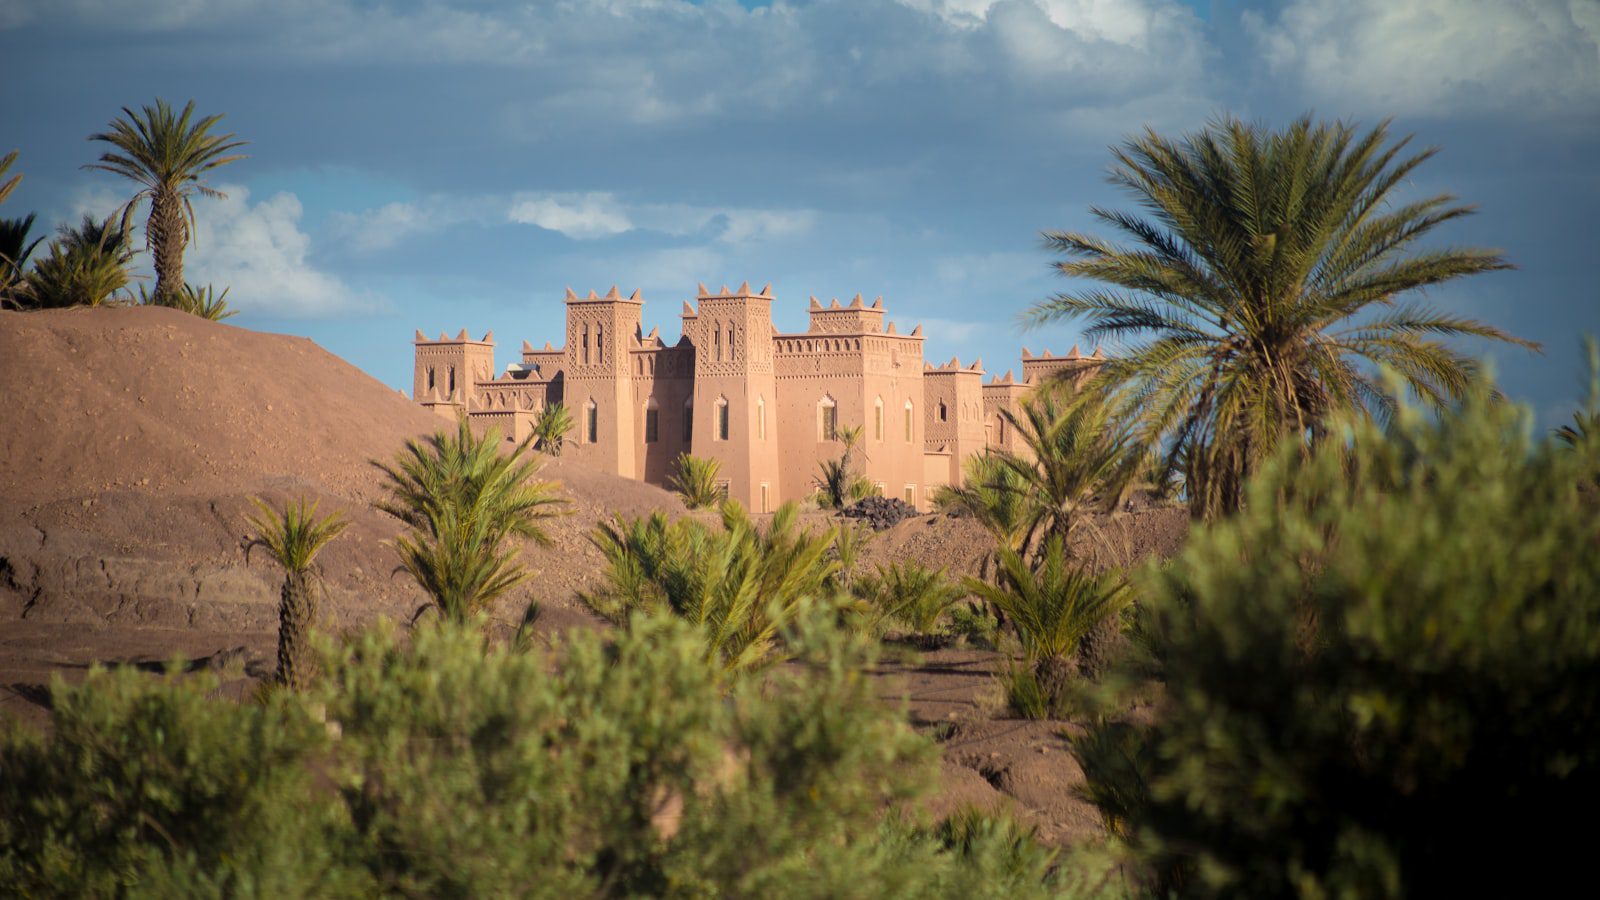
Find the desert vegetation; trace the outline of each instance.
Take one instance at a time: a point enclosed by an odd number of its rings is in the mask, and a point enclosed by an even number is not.
[[[1175,142],[1149,133],[1117,150],[1114,176],[1150,217],[1096,209],[1133,247],[1078,233],[1050,233],[1063,273],[1105,284],[1043,301],[1028,316],[1035,325],[1075,316],[1129,346],[1088,382],[1043,385],[1009,421],[1024,449],[980,455],[934,500],[941,514],[971,519],[985,563],[973,571],[905,559],[863,563],[878,536],[834,513],[856,495],[855,436],[820,473],[818,511],[791,504],[758,516],[725,497],[715,460],[680,456],[672,483],[692,514],[611,515],[589,537],[604,566],[579,596],[605,623],[546,641],[508,639],[488,626],[490,612],[529,593],[519,546],[541,540],[563,501],[539,475],[572,423],[557,406],[521,444],[458,423],[381,461],[385,510],[406,530],[392,547],[437,614],[342,635],[315,634],[315,555],[342,527],[304,504],[262,508],[254,529],[284,571],[277,677],[291,688],[236,702],[216,697],[212,676],[94,669],[81,685],[55,684],[48,733],[0,729],[0,892],[88,894],[759,896],[1411,896],[1544,893],[1586,876],[1585,816],[1600,777],[1600,345],[1590,341],[1591,399],[1568,426],[1542,434],[1447,337],[1521,341],[1492,327],[1408,300],[1416,289],[1510,265],[1491,250],[1416,250],[1416,240],[1468,211],[1446,195],[1398,205],[1388,195],[1428,159],[1386,133],[1302,120],[1278,131],[1226,119]],[[941,745],[972,723],[914,721],[877,678],[884,653],[920,660],[959,640],[982,650],[995,715],[1010,729],[1049,729],[1074,758],[1038,756],[1038,765],[1083,771],[1075,793],[1100,819],[1095,837],[1061,849],[994,808],[928,817],[919,805],[940,777]],[[1169,560],[1136,558],[1111,527],[1132,508],[1168,504],[1191,523],[1182,551]],[[991,785],[1009,773],[974,768]]]
[[[196,118],[192,100],[179,112],[159,99],[137,111],[127,108],[102,131],[88,138],[108,146],[98,159],[83,168],[114,173],[139,186],[118,211],[102,221],[86,215],[79,225],[62,225],[42,255],[34,255],[44,238],[29,239],[36,217],[31,213],[20,219],[0,218],[0,308],[27,310],[110,304],[167,306],[216,321],[236,314],[225,301],[229,288],[190,284],[183,280],[183,258],[196,225],[191,196],[223,197],[205,182],[206,175],[245,156],[231,152],[245,145],[232,134],[211,133],[222,114]],[[129,289],[135,279],[134,220],[140,205],[148,202],[150,208],[143,227],[145,248],[151,252],[156,279],[153,290]],[[19,156],[13,151],[0,159],[0,203],[15,190],[23,175],[6,175]]]

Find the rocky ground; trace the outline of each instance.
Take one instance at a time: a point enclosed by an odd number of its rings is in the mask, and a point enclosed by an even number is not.
[[[242,695],[273,666],[279,573],[252,542],[249,498],[309,497],[348,516],[352,526],[320,558],[329,593],[325,614],[332,629],[356,628],[381,616],[407,621],[424,602],[385,544],[400,532],[396,521],[373,508],[382,477],[370,460],[392,458],[405,442],[446,424],[308,340],[244,330],[159,307],[0,314],[0,380],[10,394],[0,431],[0,715],[40,724],[47,718],[51,678],[79,679],[93,662],[156,670],[176,656],[223,674],[228,695]],[[892,648],[877,673],[886,701],[905,702],[916,725],[942,742],[945,774],[929,808],[939,814],[965,804],[1007,806],[1038,826],[1046,839],[1065,842],[1099,829],[1093,810],[1073,794],[1083,777],[1066,749],[1063,724],[1005,719],[993,677],[995,653],[961,648],[922,652]],[[544,631],[605,627],[576,597],[597,584],[601,556],[587,538],[598,520],[660,510],[687,515],[675,494],[637,482],[588,472],[557,458],[543,469],[568,501],[567,514],[549,523],[550,545],[524,548],[537,579],[494,611],[500,628],[510,629],[530,600],[540,601]],[[970,520],[926,514],[903,520],[867,539],[860,558],[864,566],[911,559],[959,574],[976,574],[990,543]],[[1110,563],[1173,552],[1183,536],[1183,512],[1158,507],[1106,522],[1084,549]],[[810,512],[805,522],[820,527],[839,521],[825,512]]]

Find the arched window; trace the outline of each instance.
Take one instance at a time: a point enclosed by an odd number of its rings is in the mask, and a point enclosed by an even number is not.
[[[818,439],[822,441],[836,440],[838,429],[837,405],[831,396],[825,395],[818,405]]]
[[[432,392],[435,388],[435,368],[431,366],[427,370],[427,390]]]
[[[734,327],[730,324],[727,330],[727,347],[729,360],[735,359],[735,334]]]
[[[456,389],[456,374],[454,365],[448,368],[448,390],[450,395],[453,396]]]
[[[598,442],[598,409],[595,401],[590,398],[585,407],[585,442],[592,444]]]
[[[719,397],[715,404],[715,440],[726,441],[730,439],[730,408],[726,397]]]
[[[884,440],[885,418],[884,404],[881,397],[875,399],[874,410],[874,440],[880,441]]]
[[[719,326],[713,324],[714,359],[719,362],[723,359],[722,336],[722,332]]]
[[[688,445],[692,442],[693,424],[693,396],[685,399],[683,410],[683,423],[682,431],[684,444]]]
[[[758,397],[757,408],[758,438],[762,440],[766,440],[766,406],[764,396]]]
[[[938,405],[937,410],[938,419],[940,422],[944,422],[948,421],[948,414],[946,404],[941,400]]]
[[[653,397],[646,402],[645,409],[644,438],[646,443],[656,443],[659,439],[659,406]]]
[[[914,407],[912,401],[908,399],[905,403],[904,410],[904,433],[906,442],[912,442],[914,433]]]
[[[589,326],[585,323],[582,328],[581,361],[585,365],[589,364],[590,342]]]
[[[603,325],[597,325],[596,330],[596,351],[597,363],[603,364],[605,362],[604,347],[604,330]]]

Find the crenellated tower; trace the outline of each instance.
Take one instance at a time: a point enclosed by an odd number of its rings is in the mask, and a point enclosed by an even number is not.
[[[691,451],[694,455],[718,459],[730,496],[756,513],[776,508],[780,494],[776,417],[777,408],[770,284],[755,292],[744,282],[734,291],[724,287],[713,293],[700,284],[697,293],[698,309],[686,304],[682,331],[695,348]]]
[[[453,340],[441,332],[437,340],[430,340],[418,329],[414,341],[414,362],[413,399],[453,416],[445,407],[470,408],[477,395],[476,384],[495,378],[493,332],[486,333],[481,340],[471,340],[463,328]]]
[[[636,472],[639,438],[632,406],[633,387],[629,370],[630,352],[639,334],[643,302],[638,291],[623,299],[615,285],[602,297],[591,290],[585,298],[568,289],[565,296],[567,337],[563,365],[563,401],[574,419],[575,433],[568,439],[574,454],[598,466],[623,475]]]

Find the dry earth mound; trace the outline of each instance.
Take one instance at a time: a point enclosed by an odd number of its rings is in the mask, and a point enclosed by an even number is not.
[[[127,632],[128,628],[179,628],[258,639],[275,631],[278,572],[259,550],[247,556],[249,497],[257,494],[275,502],[304,495],[349,515],[352,527],[320,557],[329,586],[328,616],[341,628],[381,615],[410,616],[424,600],[405,576],[393,574],[395,554],[381,543],[399,533],[396,522],[371,507],[380,494],[380,476],[369,460],[392,458],[406,440],[448,425],[308,339],[253,332],[159,307],[0,314],[0,379],[10,396],[0,437],[0,621],[62,624]],[[557,460],[544,473],[566,485],[574,513],[551,525],[554,547],[529,549],[528,562],[542,577],[498,612],[514,619],[533,596],[544,600],[556,624],[584,617],[572,601],[573,590],[594,577],[599,557],[585,537],[601,515],[683,508],[672,494],[637,482],[575,470]]]

